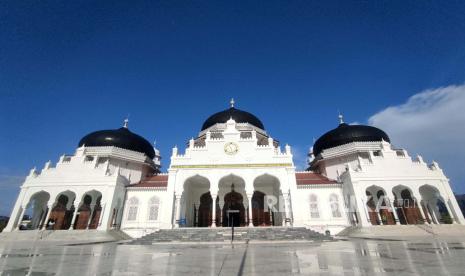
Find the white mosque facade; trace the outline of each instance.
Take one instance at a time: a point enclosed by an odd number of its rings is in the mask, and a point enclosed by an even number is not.
[[[8,224],[4,231],[18,231],[22,229],[52,229],[56,230],[95,229],[100,230],[119,229],[136,238],[158,230],[185,227],[291,227],[302,226],[324,233],[336,234],[349,226],[370,227],[399,224],[465,224],[465,220],[460,210],[447,178],[437,163],[426,164],[420,156],[412,159],[406,150],[397,148],[391,144],[387,134],[376,127],[344,124],[341,116],[339,126],[325,134],[316,141],[310,154],[309,167],[306,171],[296,171],[290,146],[280,144],[267,133],[261,121],[253,114],[237,109],[232,101],[230,108],[212,115],[205,121],[197,138],[191,139],[183,153],[174,146],[171,155],[171,161],[166,173],[161,173],[160,152],[144,139],[128,130],[127,120],[121,129],[96,131],[82,138],[74,154],[61,156],[54,167],[49,161],[40,171],[32,169],[22,185]],[[26,226],[23,219],[26,213],[32,215]]]

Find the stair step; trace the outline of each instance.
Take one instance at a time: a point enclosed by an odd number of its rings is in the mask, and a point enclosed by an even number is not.
[[[222,242],[231,240],[231,228],[181,228],[177,229],[163,229],[147,235],[133,241],[132,244],[151,244],[159,242]],[[259,227],[255,228],[239,227],[241,228],[235,228],[234,237],[235,240],[287,240],[307,240],[311,241],[320,240],[325,240],[332,239],[324,235],[303,227],[269,227],[263,228]]]

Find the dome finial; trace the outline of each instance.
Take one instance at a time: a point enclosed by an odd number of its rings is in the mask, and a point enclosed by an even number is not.
[[[127,129],[128,127],[129,119],[127,118],[125,119],[124,120],[123,127]]]
[[[340,111],[338,116],[339,120],[339,124],[344,124],[343,116]]]
[[[230,103],[230,107],[233,108],[234,108],[234,104],[235,104],[234,98],[231,98]]]

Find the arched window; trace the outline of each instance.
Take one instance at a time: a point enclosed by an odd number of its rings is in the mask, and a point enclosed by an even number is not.
[[[159,204],[159,198],[155,196],[149,200],[149,204],[148,209],[149,207],[148,213],[149,215],[147,220],[154,221],[158,220]]]
[[[128,221],[132,221],[136,220],[137,216],[139,201],[136,197],[133,197],[128,200],[128,208],[127,219]]]
[[[338,196],[335,194],[331,194],[330,197],[330,205],[332,212],[332,216],[335,217],[341,217],[341,214],[339,206]]]
[[[309,198],[310,214],[311,218],[319,218],[320,216],[318,206],[318,199],[316,195],[315,194],[311,194]]]

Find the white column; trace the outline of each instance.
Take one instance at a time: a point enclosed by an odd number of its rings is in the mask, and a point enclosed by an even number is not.
[[[415,196],[414,200],[415,204],[419,210],[422,217],[422,220],[425,221],[426,221],[426,217],[424,213],[423,208],[421,208],[421,201],[422,197],[420,193],[416,192],[414,192],[414,198]]]
[[[452,212],[452,211],[449,204],[450,204],[450,200],[450,199],[443,203],[446,207],[450,217],[452,221],[452,224],[457,224],[455,214],[456,213]]]
[[[377,215],[377,217],[379,221],[379,225],[383,225],[384,224],[382,220],[382,218],[380,212],[375,210]]]
[[[289,226],[290,212],[290,198],[289,194],[283,194],[284,203],[283,208],[284,206],[284,215],[283,222],[284,220],[283,226]]]
[[[369,220],[369,216],[366,203],[367,203],[367,198],[365,197],[363,197],[358,200],[357,201],[357,213],[359,221],[359,225],[360,223],[362,227],[372,226],[372,225]]]
[[[54,205],[48,205],[47,208],[48,212],[47,210],[47,214],[43,224],[41,228],[41,230],[46,230],[46,229],[48,222],[49,219],[52,212],[52,206]]]
[[[426,206],[424,199],[423,201],[420,201],[420,206],[421,210],[423,210],[424,217],[426,225],[427,224],[431,224],[432,219],[430,213],[429,215],[428,208]],[[429,221],[428,223],[428,219],[429,217]],[[425,212],[426,209],[426,214]]]
[[[216,223],[216,202],[217,194],[211,194],[212,200],[213,200],[212,205],[212,222],[211,227],[214,228],[217,226]]]
[[[433,223],[437,224],[441,224],[440,223],[437,217],[436,212],[436,205],[437,203],[434,204],[434,206],[431,206],[431,205],[429,202],[427,207],[429,207],[428,210],[431,216]]]
[[[219,209],[220,215],[220,221],[218,222],[220,227],[224,226],[223,225],[223,219],[224,221],[223,214],[224,203],[223,201],[219,201],[219,203],[220,211]]]
[[[180,207],[181,201],[181,195],[175,195],[175,209],[176,213],[174,220],[174,228],[179,228],[179,223],[181,212],[181,205]]]
[[[28,202],[29,200],[30,199],[25,199],[26,190],[25,188],[21,188],[20,192],[16,201],[9,220],[7,226],[4,228],[3,232],[10,232],[15,230],[18,226],[18,216],[20,212],[21,214],[21,205],[23,201]]]
[[[417,205],[420,211],[422,217],[425,224],[428,224],[426,215],[425,214],[423,209],[423,205],[422,205],[420,200],[419,202],[418,200]]]
[[[87,222],[86,229],[89,229],[90,223],[91,225],[93,214],[94,216],[95,206],[97,204],[91,204],[90,209],[91,207],[90,214],[90,215]]]
[[[394,199],[389,197],[388,198],[388,199],[392,213],[393,213],[395,221],[395,224],[398,225],[400,224],[399,218],[395,207],[394,206],[393,201],[394,203]]]
[[[78,211],[78,208],[75,208],[73,214],[72,221],[71,219],[71,224],[68,230],[73,230],[76,228],[74,227]]]
[[[21,211],[20,216],[18,220],[17,228],[19,229],[20,226],[22,221],[25,214],[25,212],[27,208],[27,206],[21,206]]]
[[[249,223],[249,227],[254,227],[253,223],[252,210],[252,201],[253,193],[247,193],[248,203],[248,207]]]

